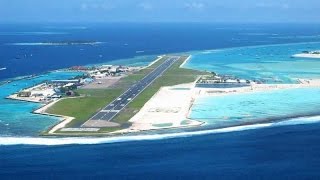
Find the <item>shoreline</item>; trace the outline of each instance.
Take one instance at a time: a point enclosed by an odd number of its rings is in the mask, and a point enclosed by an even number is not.
[[[265,92],[273,90],[277,90],[295,88],[320,87],[320,80],[309,79],[298,79],[299,84],[256,84],[252,86],[242,88],[224,89],[222,90],[227,90],[223,93],[219,92],[219,93],[213,91],[221,91],[221,88],[191,88],[190,92],[195,93],[195,89],[199,91],[199,94],[194,94],[192,96],[191,101],[187,103],[188,108],[184,107],[185,106],[179,108],[183,109],[181,111],[185,112],[185,108],[189,110],[184,114],[185,116],[180,115],[175,122],[168,121],[168,123],[172,123],[173,125],[169,127],[153,127],[149,124],[143,123],[137,117],[135,118],[139,120],[132,120],[133,118],[128,121],[136,123],[135,129],[127,129],[113,132],[109,133],[101,133],[96,135],[106,134],[107,135],[122,133],[138,132],[156,130],[164,129],[181,128],[185,128],[197,126],[200,126],[204,124],[202,121],[194,120],[188,118],[191,111],[192,105],[196,98],[208,96],[215,96],[246,93]],[[70,122],[75,118],[71,117],[46,113],[45,110],[64,98],[59,99],[44,105],[32,113],[53,116],[61,118],[61,121],[54,125],[50,128],[46,130],[50,135],[59,135],[56,131],[60,130],[66,126]],[[170,89],[171,88],[189,88],[184,85],[176,85],[174,86],[163,87],[143,106],[146,106],[146,110],[143,111],[143,113],[149,113],[147,109],[152,109],[148,103],[153,100],[153,101],[157,101],[159,99],[163,101],[164,97],[160,95],[161,98],[156,97],[161,91]],[[149,66],[144,66],[145,69],[149,67],[160,60],[160,59],[166,55],[162,55],[147,65]],[[190,54],[179,67],[181,68],[193,57]],[[160,114],[162,112],[157,112],[158,114],[154,114],[154,117],[165,117],[168,115]],[[186,125],[181,125],[181,122],[185,120],[191,121]],[[156,125],[166,124],[166,122],[158,123],[157,119],[154,121]],[[64,69],[59,70],[54,70],[45,73],[60,71],[68,71]],[[25,76],[26,79],[30,78],[34,78],[40,75],[34,76]],[[16,98],[15,100],[19,100],[26,101],[26,100]],[[28,101],[31,102],[41,103],[43,102],[32,101]],[[168,98],[169,102],[172,101],[172,98]],[[176,124],[180,121],[180,125]],[[269,46],[267,45],[260,45],[263,46]]]
[[[291,57],[298,58],[309,58],[316,59],[320,59],[320,54],[312,54],[303,53],[299,54],[296,54]]]
[[[29,97],[19,97],[18,94],[19,92],[24,91],[32,91],[30,90],[38,88],[45,84],[46,83],[41,83],[39,84],[38,84],[34,86],[28,87],[30,88],[25,88],[21,90],[17,93],[14,93],[6,97],[6,99],[9,99],[21,101],[31,102],[38,103],[47,104],[47,103],[40,101],[39,98],[33,97],[35,98]]]
[[[38,100],[40,99],[36,98],[32,98],[28,97],[27,98],[21,97],[17,97],[18,93],[14,93],[6,97],[6,99],[29,102],[43,104],[39,107],[31,113],[43,115],[52,116],[60,118],[60,121],[56,123],[46,130],[45,129],[45,134],[54,135],[58,135],[60,134],[55,132],[62,129],[69,123],[76,118],[57,114],[51,114],[46,112],[46,110],[58,102],[64,99],[68,99],[66,98],[62,98],[48,102],[43,102]],[[153,61],[146,66],[145,66],[141,69],[147,68],[151,66],[163,58],[166,55],[160,55],[162,56],[158,56],[158,58]],[[42,74],[40,74],[36,76],[34,75],[28,76],[24,76],[20,78],[16,78],[17,80],[26,79],[31,78],[29,77],[35,78],[40,75]],[[38,85],[25,88],[24,90],[28,90],[36,88],[44,84],[42,83],[38,84]],[[59,71],[66,72],[64,71],[69,72],[71,71],[64,69],[57,69],[59,70],[55,70],[48,72],[61,72]],[[81,131],[85,130],[87,128],[71,128],[73,129],[77,129]],[[80,98],[78,97],[70,97],[73,98]],[[87,129],[91,129],[93,128],[89,128]],[[106,133],[109,134],[111,133]]]
[[[319,43],[320,45],[320,41],[315,41],[307,42],[309,41],[304,41],[304,42],[284,43],[273,44],[259,45],[253,45],[237,47],[230,47],[222,48],[210,49],[194,50],[186,51],[180,52],[182,51],[176,52],[172,52],[166,55],[179,54],[191,54],[206,51],[226,50],[230,50],[238,48],[248,48],[261,47],[265,47],[286,45],[290,45],[309,44],[315,44]],[[4,84],[7,84],[7,82],[11,82],[19,80],[31,78],[46,74],[52,72],[57,72],[62,71],[62,72],[66,70],[66,68],[62,68],[60,69],[52,70],[48,70],[44,72],[40,72],[33,75],[23,75],[21,76],[2,79],[0,81],[0,86]],[[80,65],[83,66],[87,66],[103,64],[107,63],[106,61],[105,63],[87,64]],[[112,62],[120,60],[123,60],[120,58],[118,59],[111,60]],[[145,56],[150,56],[148,55],[142,55]],[[79,71],[75,71],[73,72],[77,72]]]
[[[183,68],[183,67],[192,57],[192,55],[189,55],[188,58],[186,58],[184,62],[179,66],[179,68]]]
[[[205,125],[205,121],[190,119],[189,116],[190,115],[193,103],[196,99],[200,97],[228,95],[232,95],[248,93],[264,92],[277,90],[299,88],[307,88],[320,87],[320,79],[313,80],[309,80],[299,79],[303,83],[297,84],[257,84],[253,90],[247,87],[235,88],[239,91],[235,92],[233,90],[222,93],[216,94],[208,94],[202,93],[204,89],[211,91],[215,88],[193,88],[192,90],[194,94],[193,95],[189,103],[185,106],[187,110],[184,114],[177,119],[173,118],[176,122],[181,122],[186,120],[192,123],[184,125],[173,126],[167,127],[152,127],[148,121],[147,125],[141,122],[141,120],[134,120],[136,119],[140,119],[136,117],[140,113],[146,113],[145,109],[150,108],[150,102],[154,101],[155,99],[159,99],[163,100],[163,96],[157,97],[160,91],[166,90],[174,88],[186,88],[195,83],[163,87],[144,105],[143,109],[137,113],[138,114],[128,121],[133,123],[133,125],[126,129],[116,131],[112,132],[98,133],[94,134],[95,130],[89,131],[81,130],[77,128],[70,128],[77,130],[74,132],[79,132],[79,134],[67,134],[56,132],[62,129],[70,122],[75,118],[61,115],[53,114],[46,113],[45,110],[53,105],[57,102],[63,99],[63,98],[45,105],[32,112],[38,114],[52,116],[57,117],[62,119],[50,128],[46,130],[46,134],[42,134],[42,136],[49,135],[61,135],[69,137],[76,136],[95,136],[107,136],[120,135],[134,133],[153,131],[162,130],[187,128],[198,127]],[[213,129],[214,130],[228,128],[240,127],[246,125],[254,125],[271,122],[274,120],[264,120],[266,121],[248,123],[248,122],[238,125],[229,126],[225,126]],[[313,115],[294,116],[294,118],[312,117],[316,115],[312,114]],[[164,115],[154,114],[156,118],[157,117],[161,119]],[[86,132],[89,134],[81,134],[81,132]],[[293,119],[291,118],[283,119],[288,120]],[[199,95],[194,91],[198,91]],[[309,83],[304,83],[308,80]],[[282,120],[279,120],[280,123]]]
[[[156,130],[168,128],[181,128],[188,127],[201,126],[206,123],[197,119],[190,119],[190,114],[194,103],[196,99],[204,97],[235,95],[239,94],[263,92],[299,88],[320,88],[320,79],[298,79],[299,84],[253,84],[249,87],[229,88],[199,88],[194,86],[194,83],[163,87],[152,97],[134,117],[129,120],[132,124],[129,128],[115,132],[118,133],[123,133],[138,132],[150,130]],[[167,124],[167,127],[155,127],[154,125],[161,122],[163,124]],[[181,91],[186,91],[183,93],[176,93],[177,89],[186,89]],[[186,120],[190,122],[190,124],[184,125],[181,123]],[[164,106],[167,110],[167,113],[163,113]],[[177,108],[181,108],[178,111]]]
[[[6,85],[7,84],[12,83],[16,81],[27,80],[33,79],[46,75],[50,73],[61,72],[71,73],[82,72],[80,71],[74,70],[70,70],[66,68],[61,68],[63,69],[51,70],[43,72],[30,75],[25,75],[12,78],[10,78],[0,79],[0,86]],[[31,87],[27,87],[24,89],[26,89]]]
[[[255,84],[249,87],[231,88],[223,89],[225,88],[201,88],[195,87],[195,82],[186,84],[182,84],[171,86],[162,87],[143,107],[136,115],[129,120],[132,124],[129,128],[111,132],[105,133],[90,134],[90,132],[96,132],[97,130],[87,131],[83,128],[68,128],[80,133],[83,132],[87,132],[91,135],[95,136],[104,135],[115,135],[132,133],[149,131],[170,129],[189,128],[202,126],[206,123],[204,121],[194,119],[190,119],[190,115],[193,104],[196,99],[201,97],[230,95],[234,95],[248,93],[264,92],[277,90],[299,88],[307,88],[320,87],[320,79],[297,79],[300,84]],[[59,101],[66,98],[63,98],[46,104],[31,113],[57,117],[62,119],[60,121],[45,131],[46,133],[41,135],[60,135],[69,136],[68,134],[60,133],[56,131],[63,130],[64,127],[75,118],[73,117],[46,113],[46,110]],[[84,133],[79,136],[89,136]],[[166,105],[165,102],[172,102]],[[185,91],[185,93],[181,93],[181,91]],[[164,107],[166,109],[160,109]]]
[[[204,135],[226,133],[233,132],[246,131],[256,129],[266,128],[274,126],[283,126],[280,122],[289,122],[298,118],[292,119],[287,119],[283,121],[265,122],[260,123],[234,126],[225,127],[208,129],[197,129],[190,131],[175,132],[160,134],[142,134],[127,136],[104,136],[100,137],[94,136],[88,136],[90,135],[84,137],[80,136],[60,137],[56,136],[55,138],[45,137],[23,137],[25,136],[17,137],[10,136],[1,137],[2,141],[2,145],[42,145],[46,146],[51,145],[57,145],[88,144],[95,144],[114,143],[130,141],[149,140],[156,140],[174,138],[179,138],[193,136],[199,136]],[[307,124],[315,122],[318,124],[319,120],[314,120],[315,118],[319,119],[320,116],[316,115],[317,116],[297,117],[300,118],[307,118],[301,122],[296,123],[296,122],[285,124],[286,125],[294,125]],[[107,135],[106,133],[101,135]],[[60,139],[62,141],[56,141]]]
[[[234,88],[222,89],[224,88],[197,88],[199,91],[199,97],[214,96],[232,95],[250,93],[265,92],[272,91],[289,89],[310,88],[320,88],[320,79],[298,79],[296,80],[300,83],[296,84],[254,84],[250,86],[246,87]]]
[[[240,49],[247,48],[257,48],[270,47],[279,46],[292,45],[296,45],[313,44],[320,44],[320,41],[305,41],[303,42],[284,43],[270,44],[260,45],[251,45],[235,47],[229,47],[221,48],[211,49],[193,50],[182,52],[177,52],[175,53],[180,53],[191,54],[210,51],[221,51],[237,49],[242,48]],[[172,54],[174,53],[169,53]]]
[[[59,122],[53,125],[45,131],[49,134],[55,134],[55,132],[62,128],[63,128],[75,118],[73,117],[66,116],[55,114],[51,114],[46,112],[46,110],[61,100],[65,99],[66,98],[61,98],[61,99],[54,101],[44,105],[41,107],[33,111],[32,113],[36,114],[50,116],[57,117],[61,120]]]
[[[33,113],[45,115],[54,116],[61,118],[61,121],[54,125],[46,131],[48,135],[58,135],[62,133],[57,133],[58,130],[63,130],[68,123],[69,123],[76,118],[72,117],[55,114],[46,113],[46,110],[50,107],[54,105],[56,103],[61,100],[65,99],[67,98],[59,98],[61,99],[48,103],[50,104],[47,104],[34,111]],[[100,128],[65,128],[77,132],[95,132],[99,130]],[[151,66],[163,58],[166,55],[160,55],[162,56],[158,56],[158,58],[153,61],[146,66],[141,69],[147,68]],[[109,133],[104,133],[110,135],[116,132],[111,132]],[[78,97],[71,97],[74,98],[80,98]],[[103,133],[100,133],[96,135],[99,135]],[[91,129],[94,131],[90,131],[90,130]],[[89,130],[89,131],[85,131],[88,130]]]
[[[129,128],[113,132],[116,133],[122,133],[139,132],[144,131],[165,129],[178,128],[184,128],[200,126],[204,124],[204,122],[197,120],[191,119],[187,117],[193,100],[193,93],[192,88],[194,85],[194,83],[190,83],[186,84],[182,84],[173,86],[167,86],[163,87],[155,94],[151,98],[141,109],[138,113],[129,120],[132,124]],[[186,89],[184,90],[177,90],[179,89]]]
[[[143,128],[139,128],[132,131],[130,132],[139,132],[149,130],[147,131],[151,130],[166,129],[187,127],[198,126],[203,124],[203,122],[195,120],[189,119],[191,118],[186,118],[180,121],[181,118],[177,118],[178,121],[173,123],[171,127],[171,122],[166,122],[170,124],[168,127],[166,124],[167,123],[162,121],[161,120],[155,123],[154,126],[150,126]],[[188,103],[179,103],[179,105],[186,106],[182,109],[184,109],[184,115],[182,116],[186,117],[190,108],[190,103],[186,102]],[[123,130],[122,128],[122,130],[109,132],[108,134],[110,135],[122,133],[127,133],[127,129]],[[72,131],[77,132],[83,131],[87,128],[72,128],[71,127]],[[159,56],[158,58],[151,63],[150,63],[148,67],[163,58],[165,56]],[[63,128],[64,126],[62,125],[57,128],[54,129],[59,129],[59,127],[61,132],[63,129],[61,131],[61,127]],[[192,81],[191,85],[194,86],[194,83],[197,81],[193,82]],[[54,134],[52,133],[55,131],[50,131],[49,134]],[[70,129],[71,128],[66,128],[65,131],[69,131],[66,129]],[[158,91],[155,95],[156,95],[160,92]],[[60,133],[54,133],[55,134],[62,134]],[[146,104],[149,103],[150,99],[149,100]],[[181,114],[178,114],[178,116],[181,116]],[[166,87],[162,87],[161,89],[165,88]],[[101,133],[100,133],[96,135],[103,134]],[[174,118],[170,117],[172,118],[170,119],[176,119]],[[60,122],[58,125],[61,124]],[[74,133],[70,134],[73,135]],[[172,86],[168,87],[171,88],[171,87]],[[139,113],[141,111],[140,109]],[[155,98],[150,98],[153,99]]]
[[[151,66],[157,62],[165,56],[166,55],[161,55],[156,57],[158,58],[156,59],[148,64],[148,65],[143,68],[147,68]]]

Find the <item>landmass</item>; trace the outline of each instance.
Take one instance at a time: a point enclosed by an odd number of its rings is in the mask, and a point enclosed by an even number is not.
[[[44,83],[19,92],[19,93],[12,95],[9,98],[45,103],[45,105],[33,113],[35,113],[61,117],[62,121],[41,135],[60,135],[67,136],[106,135],[172,128],[183,128],[201,126],[204,122],[190,118],[190,111],[194,103],[199,97],[208,96],[219,96],[231,94],[249,93],[294,88],[320,87],[320,80],[312,79],[297,79],[297,84],[264,84],[258,80],[242,79],[228,75],[219,75],[213,72],[200,71],[188,69],[182,67],[191,57],[183,54],[178,56],[161,56],[146,67],[129,67],[105,65],[98,67],[86,67],[76,66],[69,69],[86,72],[85,76],[77,77],[72,80],[64,80],[52,81],[59,84]],[[70,94],[57,97],[54,90],[57,86]],[[32,94],[39,94],[39,90],[44,97],[36,99]],[[77,82],[81,85],[71,89],[68,87],[73,87]],[[90,82],[80,83],[84,80],[90,78]]]
[[[58,46],[75,45],[95,45],[103,43],[104,42],[92,41],[82,41],[78,40],[80,41],[68,41],[52,42],[37,42],[29,43],[25,42],[21,43],[11,43],[8,45],[23,45],[21,46],[26,45],[24,46],[32,45],[36,46],[37,45],[41,45],[54,46]]]
[[[46,109],[46,112],[52,114],[61,114],[75,118],[63,128],[55,132],[49,134],[96,134],[92,132],[88,133],[87,129],[89,128],[97,133],[102,133],[117,132],[117,130],[122,130],[132,126],[132,122],[128,121],[137,114],[141,109],[162,87],[193,82],[202,75],[209,74],[211,73],[181,68],[179,67],[189,56],[183,56],[175,57],[175,61],[164,72],[159,74],[160,76],[155,79],[133,99],[124,107],[111,119],[92,119],[92,116],[98,113],[106,113],[107,115],[108,110],[104,110],[105,106],[113,103],[111,102],[120,98],[118,97],[135,84],[137,84],[145,78],[171,58],[171,56],[164,56],[159,58],[148,66],[132,74],[122,78],[115,84],[109,88],[97,90],[95,89],[80,89],[79,92],[83,97],[81,98],[61,100],[54,105]],[[88,120],[93,120],[93,125],[88,125]],[[128,99],[121,99],[118,101],[128,101]],[[115,109],[113,112],[117,112]]]
[[[301,53],[293,55],[293,57],[302,58],[320,58],[320,50],[316,51],[304,51]]]

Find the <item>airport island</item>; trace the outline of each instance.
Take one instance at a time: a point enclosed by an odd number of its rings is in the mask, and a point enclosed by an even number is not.
[[[72,79],[54,80],[49,82],[45,82],[11,95],[7,98],[40,103],[44,105],[32,113],[60,117],[61,121],[44,132],[40,135],[52,136],[91,136],[110,135],[161,129],[176,128],[184,128],[200,126],[206,124],[200,120],[190,118],[190,112],[193,105],[194,101],[201,97],[212,96],[220,96],[230,94],[240,94],[254,92],[294,88],[313,87],[319,87],[320,81],[308,79],[297,79],[297,83],[291,84],[268,84],[258,80],[240,79],[231,75],[219,75],[213,72],[202,71],[187,69],[181,67],[192,57],[187,55],[166,55],[161,56],[146,67],[135,67],[108,65],[103,65],[91,67],[74,66],[65,71],[76,71],[83,72],[83,74]]]
[[[179,67],[187,60],[188,56],[161,56],[146,67],[130,67],[122,66],[102,65],[98,67],[85,67],[75,66],[66,71],[79,71],[84,72],[84,76],[79,76],[69,80],[53,80],[49,82],[45,82],[11,95],[7,98],[41,103],[45,105],[33,112],[34,113],[59,117],[63,120],[51,128],[47,131],[42,133],[42,135],[90,135],[103,134],[128,129],[135,123],[129,122],[141,109],[162,87],[194,82],[200,75],[207,75],[211,73],[181,68]],[[170,128],[171,124],[167,123],[158,122],[151,125],[156,129],[165,127]],[[180,124],[186,126],[190,125],[187,120]]]

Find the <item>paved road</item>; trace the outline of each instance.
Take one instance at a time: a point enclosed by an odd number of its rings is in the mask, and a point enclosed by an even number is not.
[[[133,85],[126,91],[112,102],[99,112],[93,116],[90,120],[99,120],[110,121],[126,106],[135,98],[146,88],[155,80],[165,72],[175,61],[179,59],[179,57],[169,57],[168,59],[151,72],[147,75],[144,78]]]

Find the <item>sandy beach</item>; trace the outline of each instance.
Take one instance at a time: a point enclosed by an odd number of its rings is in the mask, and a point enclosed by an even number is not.
[[[86,129],[88,129],[90,131],[95,131],[99,130],[99,128],[65,128],[66,126],[69,123],[75,118],[73,117],[65,116],[54,114],[50,114],[45,111],[59,101],[64,99],[66,98],[62,98],[58,100],[57,100],[45,105],[38,109],[33,112],[33,113],[45,115],[53,116],[61,118],[61,121],[57,124],[52,127],[48,132],[48,134],[56,134],[56,131],[60,130],[62,131],[65,129],[68,131],[86,131]],[[158,56],[158,58],[152,62],[147,66],[143,67],[146,68],[152,65],[164,57],[162,56]],[[18,98],[16,94],[10,96],[10,98],[20,100],[26,100]],[[92,89],[98,89],[101,87],[93,87],[95,88],[89,87]],[[120,80],[123,77],[118,77],[120,78],[116,78],[116,81]],[[111,79],[107,78],[105,79],[108,81]],[[38,102],[40,101],[36,100],[32,102]],[[82,87],[85,88],[89,88],[87,87]],[[94,86],[98,86],[100,85],[96,85]],[[110,86],[110,84],[107,85]]]
[[[182,67],[190,60],[192,56],[190,54],[186,60],[185,58],[185,60],[180,66],[180,68],[184,68]]]
[[[9,99],[21,101],[24,101],[38,103],[43,103],[41,102],[39,97],[19,97],[18,94],[11,94],[13,95],[9,95],[9,96],[5,98]]]
[[[189,113],[194,101],[199,97],[210,96],[222,96],[236,94],[250,93],[272,91],[284,89],[301,88],[320,88],[320,79],[298,79],[299,84],[253,84],[247,87],[233,88],[196,88],[194,83],[166,87],[162,87],[143,107],[130,121],[133,124],[130,128],[116,132],[133,132],[151,130],[169,128],[178,128],[195,126],[199,126],[203,124],[203,122],[195,120],[189,119]]]
[[[297,79],[298,84],[251,84],[251,86],[236,88],[201,88],[195,87],[195,83],[183,84],[173,86],[163,87],[150,99],[136,115],[129,120],[132,124],[129,128],[113,132],[111,134],[124,133],[173,128],[182,128],[200,126],[204,124],[203,122],[189,118],[190,111],[194,101],[199,97],[212,96],[222,96],[234,94],[253,93],[295,88],[320,88],[320,79]],[[61,121],[50,129],[49,134],[54,134],[59,130],[64,129],[65,126],[74,119],[73,117],[63,116],[45,113],[47,109],[60,100],[56,100],[46,105],[35,111],[34,113],[60,117]],[[85,131],[87,128],[76,128],[76,131]]]
[[[232,94],[252,93],[257,92],[263,92],[277,90],[285,89],[300,88],[320,88],[320,79],[298,79],[296,80],[300,83],[296,84],[252,84],[251,86],[238,88],[226,88],[228,89],[220,88],[196,88],[194,89],[199,92],[195,93],[199,96],[218,96]]]
[[[132,132],[150,130],[169,128],[177,128],[194,126],[198,126],[204,123],[193,120],[187,118],[188,113],[193,100],[194,94],[192,87],[194,87],[194,83],[189,84],[183,84],[174,86],[166,87],[162,87],[143,107],[134,117],[130,119],[132,126],[128,129],[122,130],[117,132]]]
[[[63,98],[58,100],[57,100],[45,105],[38,109],[34,111],[33,112],[33,113],[38,114],[52,116],[57,117],[61,119],[59,123],[55,125],[49,130],[48,134],[53,134],[58,130],[63,128],[70,122],[75,118],[73,117],[65,116],[54,114],[47,113],[46,110],[52,106],[56,103],[63,99],[65,98]]]
[[[303,53],[299,54],[296,54],[291,57],[302,58],[320,58],[320,54],[312,54]]]
[[[158,61],[164,57],[164,55],[160,55],[162,56],[158,56],[158,58],[150,63],[146,66],[143,68],[147,68],[151,66]]]

